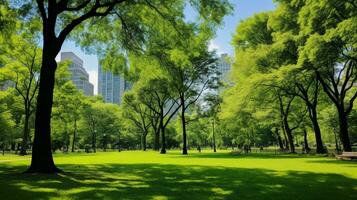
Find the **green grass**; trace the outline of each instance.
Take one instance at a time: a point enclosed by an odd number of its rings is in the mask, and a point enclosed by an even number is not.
[[[192,153],[187,156],[183,156],[178,152],[170,152],[166,155],[161,155],[156,152],[145,152],[133,151],[131,152],[114,152],[91,154],[77,153],[65,155],[61,153],[55,154],[55,163],[66,173],[56,175],[22,174],[30,162],[29,157],[10,156],[0,157],[0,199],[8,200],[15,199],[27,200],[32,199],[143,199],[182,199],[186,200],[197,199],[203,200],[210,199],[257,199],[261,200],[274,199],[287,199],[291,200],[298,199],[357,199],[357,162],[337,161],[331,158],[313,156],[293,155],[256,154],[246,155],[232,155],[227,152],[217,153]]]

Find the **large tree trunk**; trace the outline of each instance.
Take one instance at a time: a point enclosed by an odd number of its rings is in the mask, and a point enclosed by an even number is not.
[[[339,119],[340,137],[343,146],[343,150],[347,152],[351,152],[352,151],[352,147],[351,147],[349,135],[348,131],[348,127],[347,116],[345,112],[343,107],[338,109]]]
[[[287,130],[286,131],[288,140],[290,151],[291,153],[295,153],[295,149],[294,140],[292,135],[292,131],[289,129]]]
[[[159,151],[160,149],[160,130],[158,127],[155,131],[154,129],[154,149],[155,151]]]
[[[25,109],[25,117],[24,126],[22,142],[20,151],[20,155],[27,155],[28,142],[29,138],[29,121],[30,115],[27,110],[27,106]]]
[[[142,133],[141,138],[141,149],[144,151],[146,151],[146,137],[147,133]]]
[[[295,148],[294,141],[292,133],[292,131],[289,126],[287,119],[285,117],[284,122],[284,126],[285,132],[287,136],[288,141],[290,150],[291,153],[295,153]]]
[[[162,147],[161,145],[161,149],[160,153],[162,154],[166,154],[166,149],[165,134],[165,127],[163,123],[163,118],[161,118],[160,121],[160,126],[162,139],[161,143]]]
[[[77,121],[75,118],[74,123],[73,138],[72,144],[72,148],[71,152],[74,152],[75,148],[76,137],[77,127]]]
[[[325,153],[327,152],[323,145],[322,139],[321,132],[318,121],[317,117],[317,113],[316,106],[311,106],[313,107],[309,107],[310,113],[310,119],[311,119],[315,134],[316,146],[316,153]]]
[[[187,137],[186,128],[185,111],[185,102],[184,97],[181,97],[181,120],[182,126],[183,142],[183,149],[182,153],[183,155],[187,155],[188,154],[187,149]]]
[[[344,90],[340,91],[341,87],[334,87],[333,89],[329,86],[331,82],[335,85],[338,85],[338,81],[333,80],[335,79],[331,79],[330,78],[329,83],[325,82],[321,75],[317,70],[316,73],[318,79],[322,85],[325,92],[334,103],[338,112],[340,133],[339,134],[341,142],[343,146],[343,151],[349,152],[353,150],[352,149],[350,141],[348,127],[348,123],[347,119],[352,107],[349,107],[346,111],[344,106],[346,94],[348,89],[344,88]],[[346,62],[349,66],[348,65],[347,74],[349,70],[353,70],[353,66],[352,68],[353,63],[348,61]],[[348,84],[346,83],[350,80],[351,76],[347,78],[343,84]],[[353,106],[353,99],[350,99],[352,105],[349,106]],[[344,74],[345,73],[340,73],[340,75]],[[341,78],[339,75],[338,80]],[[336,74],[332,74],[332,78],[334,75]]]
[[[152,121],[153,133],[153,150],[155,151],[159,151],[160,147],[160,141],[159,143],[160,137],[160,128],[156,126],[157,125],[153,122]]]
[[[39,91],[37,99],[37,104],[35,124],[35,131],[33,148],[31,164],[27,172],[34,173],[51,173],[62,172],[55,165],[53,160],[51,148],[51,129],[50,125],[53,100],[53,93],[55,81],[55,72],[57,65],[55,58],[58,52],[56,53],[51,45],[56,45],[45,39],[43,51],[42,64],[40,76],[40,80]]]
[[[284,138],[284,142],[285,148],[283,149],[289,151],[290,150],[288,140],[284,126],[283,122],[282,124],[282,129]]]

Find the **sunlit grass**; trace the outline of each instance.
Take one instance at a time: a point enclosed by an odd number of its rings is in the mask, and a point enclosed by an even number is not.
[[[2,199],[154,199],[288,199],[357,199],[357,162],[336,161],[332,158],[314,156],[294,155],[257,154],[245,155],[233,155],[228,152],[210,153],[208,150],[202,153],[191,152],[189,156],[183,156],[177,151],[170,151],[166,156],[153,151],[145,152],[136,151],[124,152],[102,152],[94,154],[77,153],[69,154],[55,153],[55,163],[66,173],[55,175],[40,175],[22,174],[30,162],[29,156],[22,157],[18,156],[10,156],[0,157],[0,192]]]

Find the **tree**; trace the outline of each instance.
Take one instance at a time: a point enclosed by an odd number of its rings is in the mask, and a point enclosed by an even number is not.
[[[191,114],[187,114],[186,123],[187,123],[187,127],[188,143],[191,144],[187,146],[191,147],[196,146],[198,151],[201,152],[201,148],[206,145],[210,135],[209,118],[202,113],[200,109],[201,108],[197,105],[194,106],[190,108],[192,109],[190,113]],[[178,118],[177,123],[178,129],[177,127],[177,132],[181,132],[182,134],[182,123],[180,118]]]
[[[77,125],[80,118],[80,113],[82,109],[83,101],[84,96],[78,91],[76,87],[71,81],[68,81],[61,86],[55,88],[54,101],[53,108],[53,112],[52,117],[53,115],[54,120],[59,120],[61,124],[65,127],[64,134],[65,132],[65,143],[66,151],[70,150],[69,149],[70,135],[69,131],[72,130],[73,134],[72,139],[72,152],[74,152],[76,144],[77,131],[78,131]]]
[[[296,126],[292,128],[290,127],[288,118],[290,111],[291,105],[295,97],[295,96],[288,97],[286,102],[284,105],[284,99],[285,99],[282,95],[278,95],[278,96],[280,111],[282,126],[283,131],[287,138],[289,150],[293,153],[295,153],[295,149],[294,138],[292,134],[292,131],[297,128],[299,127],[297,126]]]
[[[245,119],[236,119],[241,126],[236,128],[242,135],[235,139],[241,142],[244,141],[245,145],[251,146],[251,141],[256,140],[257,135],[252,128],[264,130],[271,130],[272,127],[281,128],[283,132],[290,150],[294,152],[294,145],[292,131],[299,126],[291,127],[291,123],[295,123],[295,118],[288,117],[292,114],[291,107],[296,95],[290,95],[284,94],[284,89],[291,84],[284,83],[286,71],[293,67],[291,64],[295,61],[294,57],[295,45],[290,35],[286,34],[275,33],[268,25],[272,13],[260,13],[242,22],[237,28],[237,33],[233,40],[236,50],[236,61],[234,64],[232,80],[237,84],[226,91],[223,95],[224,99],[223,108],[223,119],[232,117],[234,119],[240,117]],[[234,114],[228,114],[229,112]]]
[[[3,155],[7,146],[11,141],[11,138],[14,132],[15,124],[14,120],[12,118],[11,112],[10,112],[7,104],[6,103],[6,96],[9,94],[5,91],[0,91],[0,127],[2,127],[0,134],[0,146],[2,150],[3,153]]]
[[[87,99],[84,102],[82,114],[83,116],[83,120],[87,127],[90,131],[91,135],[91,145],[93,152],[96,152],[97,145],[97,128],[100,118],[99,120],[100,114],[101,100],[99,100],[95,97],[91,97]]]
[[[356,27],[356,4],[352,1],[325,1],[319,0],[317,1],[307,1],[299,10],[299,24],[301,28],[301,33],[305,38],[305,43],[301,46],[299,54],[299,63],[306,66],[310,70],[315,73],[318,80],[321,84],[324,91],[336,107],[339,121],[340,136],[344,151],[352,151],[350,142],[348,118],[352,110],[354,101],[357,97],[357,91],[354,85],[357,80],[356,64],[357,60],[356,53],[357,36]],[[309,13],[312,9],[320,15],[313,15]],[[325,23],[317,23],[323,18]]]
[[[170,89],[167,84],[167,79],[163,78],[156,78],[150,80],[146,82],[146,84],[139,89],[139,97],[140,101],[144,104],[159,117],[159,127],[161,135],[161,148],[160,153],[165,155],[166,151],[166,145],[165,130],[167,126],[171,120],[175,115],[180,108],[177,104],[175,99],[171,96]]]
[[[304,101],[308,110],[309,115],[315,135],[316,147],[316,152],[319,153],[325,153],[328,151],[323,147],[322,136],[320,126],[318,120],[318,112],[317,110],[318,100],[320,89],[320,84],[319,82],[314,75],[310,75],[305,73],[301,73],[302,77],[295,81],[296,91],[292,90],[293,92],[294,93]],[[304,135],[306,141],[306,131],[304,128]],[[305,142],[306,144],[306,148],[307,146],[307,142]]]
[[[216,151],[216,132],[215,128],[216,124],[219,120],[218,115],[221,110],[221,106],[222,100],[219,95],[215,94],[211,94],[206,96],[205,100],[207,103],[208,108],[206,112],[206,113],[212,120],[212,135],[213,147],[215,153]]]
[[[149,128],[151,127],[153,122],[152,118],[155,118],[155,116],[152,116],[149,108],[140,102],[136,94],[129,93],[125,93],[122,108],[123,108],[124,116],[131,120],[142,132],[141,139],[141,149],[146,152],[146,138],[149,132]]]
[[[29,124],[30,118],[36,109],[35,104],[36,104],[35,99],[38,91],[39,81],[38,77],[41,63],[41,49],[37,45],[37,40],[32,34],[24,33],[20,35],[13,35],[10,42],[7,43],[2,50],[5,54],[1,55],[2,59],[5,64],[2,69],[4,73],[7,77],[6,79],[12,83],[14,83],[14,87],[16,91],[22,98],[24,109],[23,108],[24,116],[24,124],[22,142],[21,146],[20,155],[27,155],[26,151],[29,145],[29,139],[30,129]]]
[[[214,88],[217,82],[216,69],[217,66],[216,59],[211,52],[200,52],[200,56],[190,59],[191,66],[184,66],[180,65],[170,70],[173,78],[173,85],[179,98],[179,104],[181,108],[181,112],[180,114],[182,127],[183,143],[183,149],[182,154],[188,154],[187,149],[186,122],[185,114],[186,114],[188,108],[196,102],[201,96],[204,91],[210,88]]]
[[[318,118],[318,109],[319,99],[324,95],[319,92],[324,85],[320,83],[318,75],[313,69],[311,63],[300,61],[310,53],[304,53],[303,48],[298,47],[305,44],[311,33],[310,25],[315,23],[307,23],[308,19],[301,16],[311,15],[307,10],[311,9],[312,3],[316,6],[324,6],[324,2],[318,5],[309,1],[299,1],[295,2],[279,1],[276,11],[259,14],[243,22],[237,29],[237,34],[234,39],[234,43],[236,47],[237,62],[245,62],[246,65],[255,66],[250,69],[239,69],[234,75],[241,84],[248,77],[254,78],[257,82],[270,81],[262,84],[280,90],[285,94],[282,96],[295,96],[303,100],[308,110],[311,123],[314,130],[317,149],[317,153],[326,153],[322,140],[322,135]],[[249,55],[250,61],[243,61],[238,59],[248,58]],[[259,77],[258,74],[263,74],[267,77]],[[283,128],[283,133],[288,134],[287,139],[289,134]],[[315,14],[312,18],[319,16]],[[312,56],[314,52],[310,52]],[[270,80],[266,78],[270,76]],[[306,49],[311,50],[311,47]]]
[[[78,26],[82,32],[79,34],[85,38],[94,38],[92,32],[86,31],[100,20],[106,21],[106,27],[110,27],[115,33],[119,33],[114,47],[113,43],[108,43],[109,48],[105,49],[110,50],[109,55],[119,55],[117,54],[110,54],[114,51],[120,49],[128,49],[134,42],[136,47],[144,47],[148,35],[157,33],[155,24],[160,20],[163,24],[172,25],[178,19],[183,19],[184,1],[159,1],[147,0],[140,2],[125,0],[94,0],[72,1],[68,0],[52,1],[36,0],[36,4],[29,0],[19,3],[21,7],[26,6],[31,8],[28,13],[34,15],[26,18],[36,18],[40,16],[42,20],[42,36],[43,40],[42,63],[40,77],[40,81],[39,92],[37,100],[37,105],[35,125],[35,135],[31,165],[27,172],[34,172],[51,173],[60,171],[54,164],[51,152],[51,146],[50,121],[53,98],[54,82],[57,65],[55,58],[59,52],[65,40]],[[223,16],[217,13],[224,13],[231,8],[227,0],[211,0],[207,1],[197,0],[190,0],[191,5],[197,8],[202,18],[202,24],[209,26],[219,23]]]
[[[194,24],[178,23],[177,28],[184,31],[184,35],[178,35],[176,31],[172,30],[164,30],[166,34],[166,37],[154,38],[156,42],[148,46],[148,55],[154,59],[157,60],[159,67],[163,69],[163,73],[167,78],[169,84],[173,92],[173,96],[177,98],[177,102],[180,107],[180,113],[182,128],[183,150],[182,154],[187,154],[187,136],[185,115],[189,107],[195,103],[207,89],[214,88],[216,87],[218,82],[217,69],[217,60],[215,52],[208,52],[208,40],[212,38],[213,34],[205,28],[198,27]],[[172,40],[177,37],[181,37],[180,41]]]
[[[319,96],[321,88],[321,86],[314,73],[309,73],[309,71],[303,70],[299,68],[295,69],[289,69],[283,80],[278,79],[277,83],[272,84],[271,86],[276,88],[280,90],[287,95],[297,97],[304,101],[308,111],[312,127],[314,129],[316,145],[316,153],[326,153],[327,150],[323,147],[322,136],[321,131],[318,119],[318,112],[317,108],[319,100]]]

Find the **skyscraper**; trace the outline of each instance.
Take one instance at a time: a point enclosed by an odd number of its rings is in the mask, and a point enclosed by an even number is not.
[[[123,95],[123,93],[131,87],[129,82],[125,81],[123,77],[118,75],[114,75],[112,72],[106,71],[99,65],[98,68],[98,94],[103,96],[104,101],[108,103],[121,104]]]
[[[85,96],[91,96],[93,95],[94,87],[89,81],[89,75],[86,71],[83,66],[83,60],[76,55],[72,52],[61,52],[61,61],[71,60],[71,63],[69,67],[69,70],[71,74],[71,78],[72,82],[76,85],[77,89],[82,90]]]
[[[220,59],[219,57],[219,62],[218,69],[220,73],[220,77],[221,81],[226,82],[224,83],[229,83],[229,79],[228,76],[231,69],[231,66],[229,62],[228,63],[229,56],[228,58],[228,54],[221,54]]]

